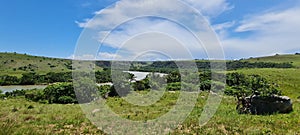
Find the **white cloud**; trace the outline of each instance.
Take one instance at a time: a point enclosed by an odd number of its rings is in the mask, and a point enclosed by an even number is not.
[[[224,38],[228,36],[229,34],[227,30],[228,29],[233,27],[236,23],[235,21],[230,21],[232,22],[227,22],[219,24],[213,25],[213,29],[217,32],[219,37],[222,38]]]
[[[203,14],[208,17],[214,17],[224,12],[225,11],[229,10],[233,8],[234,8],[234,6],[230,4],[225,0],[182,0],[190,5],[201,11],[202,13]]]
[[[118,2],[112,7],[99,11],[95,12],[96,16],[92,19],[87,19],[83,22],[76,22],[79,27],[85,28],[86,34],[85,38],[93,34],[97,33],[98,41],[103,42],[105,45],[115,49],[119,49],[122,55],[118,54],[116,55],[129,59],[136,56],[147,48],[150,50],[156,49],[156,51],[168,52],[175,59],[190,59],[193,57],[188,57],[186,53],[182,52],[186,49],[191,51],[189,52],[195,57],[200,58],[198,57],[206,58],[205,50],[209,50],[211,51],[216,48],[210,47],[203,48],[202,44],[198,42],[194,35],[188,30],[185,28],[193,29],[194,34],[200,35],[202,41],[208,45],[213,46],[218,44],[215,35],[207,34],[208,32],[212,33],[209,25],[204,18],[198,16],[194,11],[194,9],[189,7],[184,4],[177,3],[172,0],[155,0],[147,1],[123,0]],[[226,10],[230,9],[229,4],[223,0],[212,0],[215,2],[209,2],[202,0],[198,1],[186,0],[188,4],[201,9],[204,13],[217,15]],[[141,15],[163,17],[171,20],[167,20],[150,17],[144,18],[137,18]],[[160,32],[160,36],[154,36],[150,34],[148,38],[139,35],[151,32],[156,34]],[[125,42],[130,40],[131,45],[124,45]],[[109,30],[119,27],[117,30],[110,32]],[[112,55],[105,54],[104,57],[109,57]],[[141,39],[135,39],[135,37],[139,37]],[[81,44],[88,44],[84,42]],[[182,48],[183,45],[186,48]],[[135,21],[130,21],[132,19]]]
[[[299,26],[300,18],[297,16],[299,16],[300,8],[293,8],[283,11],[276,11],[268,13],[263,14],[261,15],[257,15],[251,16],[241,21],[241,25],[236,29],[236,32],[256,31],[265,31],[267,32],[271,30],[274,31],[274,30],[279,31],[289,31],[294,29],[298,27],[293,27],[294,25]]]
[[[187,13],[192,13],[192,9],[189,11],[181,7],[184,7],[173,0],[151,0],[147,1],[127,0],[122,0],[117,2],[113,7],[109,7],[95,12],[96,15],[102,15],[93,19],[91,22],[90,19],[86,19],[82,22],[75,21],[79,27],[86,28],[96,28],[100,26],[105,28],[107,27],[116,25],[123,20],[131,19],[134,16],[138,14],[156,14],[158,15],[163,14],[167,14],[176,18],[184,19],[189,20],[190,17],[193,17],[193,15]],[[225,11],[234,8],[225,0],[209,0],[211,1],[203,0],[181,0],[188,5],[200,11],[204,15],[209,18],[209,17],[216,16],[220,14]]]
[[[286,53],[292,50],[300,50],[300,45],[299,47],[300,39],[299,37],[300,33],[300,18],[298,17],[300,13],[300,8],[299,7],[295,8],[290,8],[285,10],[277,11],[266,12],[262,14],[258,14],[250,16],[241,21],[239,26],[235,30],[237,34],[246,32],[251,35],[244,37],[239,37],[241,38],[233,37],[226,37],[221,41],[224,45],[227,56],[231,58],[258,56],[268,55],[278,53]]]
[[[114,53],[104,52],[100,52],[97,57],[97,59],[106,60],[119,59],[122,57]]]
[[[200,56],[205,57],[205,51],[203,47],[191,33],[185,29],[171,22],[167,21],[149,19],[145,18],[146,19],[139,19],[128,23],[123,26],[121,31],[113,31],[103,42],[105,44],[118,50],[119,56],[123,56],[122,59],[135,59],[140,60],[142,59],[149,60],[150,56],[154,59],[162,59],[162,57],[166,59],[185,59],[191,59],[192,57],[186,54],[187,50],[192,50],[191,54]],[[106,32],[102,32],[98,35],[101,36],[107,34]],[[153,55],[153,52],[160,52],[166,55],[155,53]],[[147,55],[147,59],[146,57],[140,55]],[[149,50],[149,52],[146,51]]]
[[[67,59],[78,60],[95,60],[96,59],[95,55],[88,54],[80,55],[73,55],[75,54],[72,55],[66,58],[69,58]]]

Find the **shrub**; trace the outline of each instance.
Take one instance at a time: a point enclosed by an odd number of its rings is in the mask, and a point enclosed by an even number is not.
[[[45,96],[43,90],[39,90],[36,89],[32,90],[27,90],[25,94],[25,98],[29,100],[37,102],[45,100]]]
[[[75,99],[69,96],[62,96],[58,98],[58,102],[62,104],[75,103],[77,102]]]
[[[57,83],[47,86],[43,91],[45,95],[45,99],[48,100],[48,103],[64,103],[62,104],[71,103],[77,102],[76,99],[76,97],[72,83],[68,83],[64,82],[65,83]],[[66,96],[71,98],[74,100],[67,100],[63,100],[64,99],[67,99]],[[65,102],[66,101],[73,101],[71,102]],[[60,98],[60,97],[64,97],[65,98]],[[61,102],[62,100],[63,102]]]

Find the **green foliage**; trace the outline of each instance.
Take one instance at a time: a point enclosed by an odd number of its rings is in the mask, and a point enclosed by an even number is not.
[[[97,94],[98,89],[94,81],[89,78],[85,77],[80,77],[82,78],[76,78],[79,80],[74,80],[74,88],[76,93],[77,99],[79,103],[85,103],[93,101],[98,95]]]
[[[20,80],[15,76],[3,75],[4,76],[0,76],[0,84],[1,86],[6,85],[12,85],[19,84]]]
[[[44,90],[45,97],[48,101],[48,103],[60,103],[65,104],[66,102],[59,98],[66,96],[70,97],[73,99],[67,101],[73,101],[68,103],[75,103],[77,102],[76,97],[72,83],[68,83],[64,82],[65,83],[58,83],[47,86]]]
[[[128,73],[126,73],[118,71],[111,71],[114,72],[113,77],[112,75],[113,80],[111,81],[113,81],[113,85],[109,94],[110,97],[114,96],[118,96],[123,97],[129,94],[132,89],[131,90],[131,86],[130,83],[132,82],[129,82],[131,75]]]
[[[26,99],[37,102],[43,102],[45,99],[44,91],[42,90],[34,89],[32,90],[26,90],[25,97]]]
[[[181,76],[179,72],[178,71],[175,71],[171,72],[171,73],[167,75],[166,80],[167,78],[167,83],[169,83],[180,82],[181,80]]]
[[[77,102],[75,99],[69,96],[62,96],[58,98],[58,102],[62,104],[75,103]]]
[[[109,70],[105,70],[101,72],[100,71],[96,71],[95,74],[97,84],[98,83],[103,83],[112,82],[111,75],[111,71]]]
[[[166,89],[166,90],[170,91],[174,91],[181,90],[181,83],[179,82],[175,82],[173,83],[168,83]]]
[[[24,96],[26,92],[26,90],[17,90],[10,92],[6,92],[5,95],[7,97],[13,97]]]
[[[231,73],[227,74],[227,77],[226,82],[228,87],[226,88],[225,93],[225,94],[235,96],[240,96],[245,95],[243,96],[248,96],[254,93],[254,92],[258,92],[261,96],[270,96],[274,94],[279,95],[281,95],[281,91],[277,88],[276,84],[272,83],[269,83],[266,79],[261,76],[257,75],[247,75],[235,72],[233,73]]]
[[[32,85],[36,84],[36,78],[37,80],[36,75],[36,73],[32,72],[34,73],[26,73],[22,74],[22,77],[20,83],[22,85]]]
[[[150,84],[149,79],[147,76],[145,79],[138,81],[134,82],[133,85],[133,89],[138,91],[145,90],[149,89],[150,88]]]
[[[108,96],[108,94],[112,89],[110,85],[101,85],[103,86],[99,86],[98,89],[99,95],[103,97],[104,98],[108,98],[105,96]]]

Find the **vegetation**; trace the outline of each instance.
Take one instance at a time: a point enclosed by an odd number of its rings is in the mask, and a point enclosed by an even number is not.
[[[299,60],[299,55],[276,56],[235,61],[228,61],[231,70],[226,72],[226,85],[227,85],[223,99],[216,113],[206,125],[202,126],[199,125],[199,119],[207,100],[209,93],[217,88],[211,88],[212,83],[220,84],[222,82],[211,81],[211,71],[207,70],[201,69],[198,74],[187,74],[189,80],[184,79],[175,68],[178,67],[170,62],[138,62],[133,64],[131,69],[146,71],[156,71],[168,73],[168,76],[164,77],[155,76],[154,74],[148,75],[146,79],[139,81],[127,81],[134,80],[132,75],[127,73],[110,71],[110,62],[96,62],[98,70],[95,73],[95,80],[91,80],[86,78],[94,73],[78,72],[72,74],[69,60],[54,59],[9,53],[2,53],[0,61],[4,62],[0,67],[1,71],[0,78],[0,85],[31,84],[51,83],[45,90],[18,90],[11,92],[0,94],[0,134],[104,134],[88,120],[86,116],[91,117],[98,114],[84,114],[77,103],[88,103],[93,104],[98,102],[98,96],[106,97],[106,104],[117,114],[126,119],[147,121],[161,116],[169,111],[176,103],[180,93],[179,89],[183,86],[188,89],[191,85],[185,82],[191,81],[197,75],[200,79],[197,86],[202,91],[199,95],[195,107],[186,120],[175,129],[171,134],[292,134],[300,134],[298,126],[300,117],[299,110],[300,112],[300,91],[298,83],[300,74],[298,66]],[[234,97],[242,94],[249,95],[256,91],[265,96],[274,94],[290,96],[294,104],[294,111],[288,114],[280,114],[260,116],[258,115],[240,115],[235,110],[237,100]],[[149,106],[139,106],[129,103],[124,99],[120,97],[129,95],[131,89],[142,95],[146,95],[151,90],[161,90],[163,87],[167,90],[159,101]],[[101,83],[112,82],[112,78],[116,78],[113,86],[106,85],[102,86],[93,85],[93,82]],[[197,67],[205,67],[209,65],[203,61],[197,60]],[[72,83],[72,75],[76,76],[77,80]],[[110,76],[110,72],[114,72],[116,76]],[[73,91],[77,88],[82,91]],[[80,98],[76,99],[76,93]]]

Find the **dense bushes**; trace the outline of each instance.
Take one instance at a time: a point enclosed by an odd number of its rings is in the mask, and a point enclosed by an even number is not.
[[[248,96],[254,93],[254,92],[258,93],[263,96],[269,96],[274,94],[281,95],[281,91],[279,90],[278,89],[276,84],[268,82],[266,79],[261,76],[257,75],[247,75],[249,76],[239,73],[230,73],[226,75],[228,76],[227,77],[226,81],[227,87],[225,91],[225,94],[235,96]]]
[[[44,91],[42,90],[34,89],[32,90],[26,90],[25,94],[25,98],[29,100],[31,100],[37,102],[45,102],[45,98]]]
[[[170,61],[157,61],[155,62],[154,62],[150,65],[145,66],[137,68],[135,67],[132,68],[132,70],[139,71],[153,72],[170,73],[176,71],[174,70],[178,70],[178,66],[179,64],[181,69],[185,69],[194,68],[189,66],[193,65],[190,63],[194,61],[176,61],[178,62]],[[235,61],[230,61],[226,62],[226,67],[228,70],[232,70],[246,68],[292,68],[293,66],[292,64],[287,62],[283,63],[263,62],[250,62],[239,60]],[[211,68],[211,62],[209,61],[202,61],[196,60],[195,62],[199,70],[207,70]],[[218,62],[213,62],[216,64],[214,65],[218,65],[222,66],[224,64],[218,64]],[[224,67],[220,67],[221,70]]]
[[[19,79],[16,77],[15,76],[3,75],[4,76],[0,76],[0,84],[1,86],[6,85],[12,85],[19,84]]]
[[[45,99],[48,100],[48,103],[63,103],[61,104],[70,103],[75,103],[77,102],[76,97],[72,83],[68,83],[64,82],[65,83],[58,83],[50,85],[44,89],[44,91]],[[63,100],[66,99],[66,101]]]
[[[32,85],[49,83],[62,82],[72,82],[72,79],[74,74],[80,77],[83,76],[88,76],[93,74],[94,73],[78,72],[72,74],[72,72],[60,72],[56,73],[54,72],[50,72],[46,74],[38,74],[34,72],[30,72],[28,73],[23,73],[21,78],[19,78],[15,76],[4,75],[0,76],[0,84],[1,86],[8,85]],[[106,70],[104,71],[99,71],[95,72],[96,82],[99,83],[103,83],[110,82],[112,81],[111,76],[111,72],[110,70]]]

